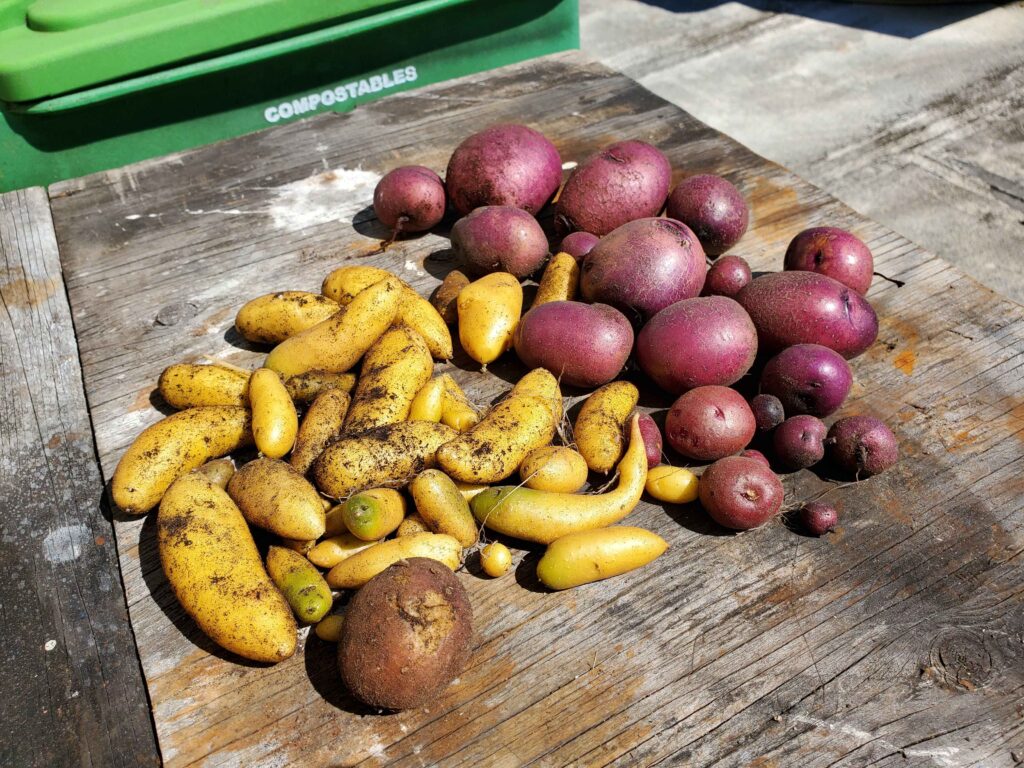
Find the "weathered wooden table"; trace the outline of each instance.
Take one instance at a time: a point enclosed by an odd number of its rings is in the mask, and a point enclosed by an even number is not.
[[[345,116],[330,115],[95,176],[0,197],[2,480],[0,613],[5,635],[0,763],[110,765],[165,762],[171,765],[710,765],[1013,765],[1024,753],[1024,310],[620,76],[576,54],[564,54],[383,100]],[[464,571],[477,619],[476,651],[461,678],[429,709],[385,716],[368,712],[344,693],[335,674],[332,647],[309,635],[294,658],[273,668],[243,663],[214,647],[176,605],[155,556],[153,516],[130,520],[109,509],[102,485],[135,433],[162,416],[152,390],[163,366],[205,355],[251,366],[261,354],[234,335],[231,318],[245,299],[278,288],[317,289],[326,272],[347,262],[386,265],[426,293],[453,264],[444,238],[431,233],[368,258],[382,232],[367,206],[380,173],[411,161],[441,170],[457,141],[479,127],[499,121],[527,121],[554,139],[566,160],[578,160],[607,142],[628,137],[650,141],[668,153],[677,174],[718,171],[738,184],[753,207],[753,227],[736,250],[760,270],[779,269],[785,243],[805,226],[828,223],[852,229],[870,244],[880,270],[907,283],[902,288],[877,280],[869,296],[883,320],[878,343],[854,364],[857,386],[844,412],[874,412],[895,426],[903,453],[897,468],[855,485],[836,485],[806,471],[786,477],[790,503],[828,493],[841,510],[842,528],[821,540],[804,537],[779,523],[737,536],[715,527],[698,508],[641,504],[628,521],[660,532],[672,547],[655,565],[613,580],[554,595],[537,588],[530,552],[518,551],[515,576],[490,581]],[[491,400],[520,370],[511,359],[482,375],[459,354],[450,368],[480,402]]]

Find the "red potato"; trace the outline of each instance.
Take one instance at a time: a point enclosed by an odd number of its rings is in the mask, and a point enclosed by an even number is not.
[[[726,255],[714,262],[708,270],[702,295],[709,296],[715,295],[733,297],[752,280],[752,273],[748,263],[741,257],[733,255]]]
[[[629,221],[658,215],[664,205],[671,182],[671,167],[669,161],[659,150],[647,143],[633,140],[617,142],[587,159],[572,172],[563,188],[555,209],[555,224],[558,231],[564,233],[580,230],[603,236]]]
[[[747,530],[760,526],[779,513],[784,497],[784,492],[781,482],[768,466],[756,459],[740,456],[730,456],[717,461],[707,468],[700,479],[699,490],[701,505],[718,525],[735,530]]]
[[[772,444],[774,453],[779,462],[788,469],[795,470],[812,466],[817,463],[824,457],[825,449],[824,441],[828,431],[824,423],[814,416],[804,414],[790,417],[775,429],[772,435]]]
[[[468,269],[478,275],[498,271],[508,272],[521,279],[535,272],[544,262],[548,254],[547,238],[538,222],[525,210],[512,206],[485,206],[476,209],[456,222],[451,231],[451,246],[456,255],[464,261]]]
[[[839,409],[849,394],[853,380],[852,372],[846,360],[835,351],[817,344],[799,344],[782,350],[765,364],[760,381],[760,392],[778,397],[787,414],[808,414],[819,417],[827,416]]]
[[[740,457],[752,458],[762,463],[766,466],[770,466],[770,463],[768,459],[761,451],[754,449],[746,449],[739,453]]]
[[[724,178],[709,173],[685,178],[668,197],[666,215],[686,223],[697,235],[706,253],[713,258],[725,252],[739,241],[746,232],[749,222],[749,212],[746,202],[737,188]]]
[[[564,383],[577,387],[594,388],[613,380],[622,370],[633,346],[634,336],[631,324],[621,313],[608,305],[566,301],[554,301],[532,308],[522,317],[515,332],[514,347],[521,360],[530,368],[546,368]]]
[[[572,256],[579,262],[590,252],[600,239],[599,237],[588,232],[578,231],[567,235],[561,240],[560,251],[568,253]]]
[[[753,365],[757,352],[757,332],[748,315],[736,301],[726,297],[717,296],[685,299],[663,309],[649,320],[638,335],[636,357],[639,365],[662,389],[674,394],[705,385],[731,385],[740,379]]]
[[[432,170],[423,166],[402,166],[387,173],[378,183],[374,191],[373,205],[375,214],[380,222],[398,232],[421,232],[429,229],[441,221],[445,212],[445,188],[439,176]]]
[[[847,286],[827,276],[805,271],[768,273],[755,279],[737,294],[736,299],[746,310],[758,331],[759,344],[763,351],[777,351],[796,344],[819,344],[834,350],[847,359],[854,358],[870,347],[878,334],[878,319],[871,305],[859,294]]]
[[[742,450],[748,445],[756,430],[755,419],[747,403],[738,392],[723,386],[704,386],[688,391],[679,397],[668,412],[665,427],[665,436],[670,446],[681,454],[689,458],[706,461],[719,459]]]
[[[800,522],[807,532],[815,536],[820,536],[832,531],[838,523],[838,514],[834,507],[826,503],[818,501],[812,501],[804,505],[799,512]]]
[[[664,308],[680,300],[698,296],[703,286],[706,272],[704,253],[694,234],[682,223],[664,218],[643,218],[624,224],[600,240],[584,259],[581,272],[580,290],[583,297],[589,301],[603,302],[648,318]]]
[[[751,399],[751,408],[755,416],[758,430],[769,431],[780,425],[785,419],[785,411],[782,403],[775,395],[760,394]]]
[[[817,227],[802,231],[789,243],[784,260],[784,269],[810,271],[825,275],[837,280],[861,294],[866,294],[872,282],[874,270],[872,253],[865,243],[848,231],[833,227]]]
[[[644,442],[649,469],[661,463],[662,457],[663,442],[661,432],[653,418],[648,414],[641,414],[638,419],[638,423]]]
[[[835,422],[827,433],[826,446],[831,459],[840,467],[858,478],[878,474],[897,463],[899,456],[897,440],[887,425],[879,419],[868,415],[860,415],[841,419]]]
[[[562,165],[558,151],[548,139],[534,129],[519,124],[503,124],[490,127],[465,139],[451,155],[446,174],[446,187],[453,206],[460,214],[467,214],[474,209],[482,206],[505,205],[521,208],[534,215],[551,199],[561,183]]]

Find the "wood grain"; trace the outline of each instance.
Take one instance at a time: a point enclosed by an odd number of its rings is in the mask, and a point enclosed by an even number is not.
[[[472,597],[478,630],[474,657],[458,681],[431,708],[387,716],[367,712],[340,690],[331,647],[310,635],[298,656],[272,669],[244,664],[213,647],[175,605],[155,557],[152,519],[115,521],[128,602],[153,705],[162,754],[169,765],[724,765],[1010,765],[1024,745],[1021,711],[1024,623],[1024,309],[977,284],[948,265],[639,87],[578,54],[563,54],[379,101],[344,117],[331,115],[52,187],[52,203],[103,471],[107,477],[138,430],[161,417],[149,398],[162,367],[209,354],[252,366],[261,356],[229,330],[236,308],[256,294],[284,288],[316,290],[326,272],[344,263],[367,263],[393,269],[426,295],[453,264],[444,236],[430,233],[369,257],[384,232],[366,209],[376,175],[405,162],[442,169],[457,141],[484,124],[525,121],[549,135],[569,162],[626,136],[650,141],[666,151],[677,173],[721,172],[741,188],[754,209],[753,227],[736,249],[758,270],[778,269],[786,242],[807,225],[830,224],[850,228],[870,243],[880,271],[908,282],[902,289],[880,280],[869,294],[883,321],[878,343],[854,363],[857,389],[843,413],[871,412],[895,425],[903,460],[889,472],[856,485],[836,484],[805,470],[785,478],[788,504],[828,494],[842,512],[841,530],[820,540],[803,537],[780,522],[737,536],[718,528],[695,506],[665,507],[643,502],[628,520],[664,535],[672,547],[653,567],[558,595],[539,590],[533,573],[538,551],[516,547],[516,576],[487,581],[469,569],[460,575]],[[484,375],[459,354],[450,369],[473,397],[486,404],[522,372],[515,359],[503,359]],[[669,401],[647,391],[643,407],[660,411]]]
[[[41,187],[0,195],[0,400],[0,498],[4,498],[0,522],[0,624],[3,628],[3,673],[0,677],[0,763],[7,766],[54,765],[111,766],[152,765],[158,762],[155,735],[123,595],[112,526],[99,505],[103,490],[85,400],[70,310],[65,293],[46,193]]]

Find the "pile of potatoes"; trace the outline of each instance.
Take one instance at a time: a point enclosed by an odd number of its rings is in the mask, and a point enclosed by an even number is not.
[[[449,207],[462,215],[451,229],[452,246],[463,261],[427,300],[387,270],[354,264],[326,276],[319,294],[286,290],[252,299],[237,312],[235,327],[249,341],[273,346],[257,371],[219,364],[173,364],[159,376],[159,393],[177,412],[143,431],[123,455],[112,480],[113,501],[125,512],[140,515],[156,507],[160,561],[176,598],[211,639],[245,658],[272,663],[288,658],[296,649],[298,623],[315,625],[317,636],[337,643],[340,677],[366,703],[391,710],[420,706],[435,697],[459,672],[469,656],[473,629],[471,605],[455,572],[477,548],[483,573],[498,578],[512,567],[512,552],[500,539],[488,542],[484,532],[546,546],[536,576],[552,590],[575,587],[645,566],[667,551],[665,539],[641,528],[620,525],[646,493],[663,503],[699,502],[718,523],[739,530],[761,525],[782,509],[783,489],[764,454],[748,447],[756,434],[775,437],[778,458],[806,467],[827,442],[837,460],[861,476],[881,471],[895,462],[895,438],[872,416],[841,419],[827,432],[818,418],[839,408],[853,381],[846,360],[872,343],[878,322],[863,297],[826,273],[833,262],[858,278],[856,238],[841,236],[835,259],[815,237],[791,247],[786,271],[752,280],[743,259],[726,255],[707,270],[706,254],[720,255],[743,237],[749,212],[737,189],[718,177],[691,177],[669,194],[671,167],[658,149],[638,141],[619,142],[577,166],[561,189],[562,162],[551,141],[526,126],[503,125],[473,135],[454,151],[444,183],[431,169],[409,165],[384,175],[373,197],[377,216],[400,237],[437,226]],[[451,360],[454,353],[453,326],[461,349],[483,369],[513,348],[529,370],[488,409],[479,408],[448,373],[435,374],[435,361]],[[714,462],[701,475],[664,462],[662,431],[649,414],[638,412],[639,388],[621,377],[632,359],[654,383],[679,397],[665,418],[668,446],[689,460]],[[761,373],[761,392],[749,402],[730,386],[748,376],[760,347],[779,351]],[[565,239],[550,257],[547,235],[535,216],[557,195],[552,222]],[[561,385],[592,390],[570,425]],[[807,525],[825,530],[835,523],[832,507],[807,505]],[[522,278],[539,273],[537,295],[525,314]],[[356,589],[344,614],[334,608],[335,594]],[[255,542],[272,538],[264,558]]]

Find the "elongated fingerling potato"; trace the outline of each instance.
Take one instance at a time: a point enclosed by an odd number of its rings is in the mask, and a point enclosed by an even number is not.
[[[623,574],[648,564],[666,551],[668,544],[659,536],[644,529],[626,526],[613,526],[605,528],[568,534],[551,543],[538,563],[537,574],[540,581],[551,589],[562,590]]]
[[[515,330],[522,314],[523,292],[518,279],[507,272],[493,272],[471,283],[460,291],[457,300],[458,330],[461,345],[470,357],[484,366],[498,358],[512,346]]]
[[[549,492],[514,486],[493,487],[474,496],[470,503],[472,511],[478,522],[499,533],[546,544],[568,534],[613,525],[628,515],[637,505],[642,495],[647,475],[647,459],[637,417],[632,420],[630,445],[618,466],[619,480],[616,489],[600,494],[577,494]]]
[[[545,269],[535,298],[531,307],[536,307],[546,303],[557,301],[570,301],[574,299],[578,291],[580,276],[580,269],[579,262],[568,253],[559,252],[552,257]]]
[[[397,278],[388,276],[360,293],[350,304],[328,319],[283,341],[272,350],[265,361],[265,366],[287,378],[313,370],[337,373],[348,372],[397,317],[402,290]]]
[[[227,485],[227,491],[238,506],[247,521],[287,539],[300,540],[316,540],[325,533],[325,512],[319,495],[310,483],[285,461],[263,457],[247,463],[236,472]]]
[[[174,408],[181,409],[193,407],[225,405],[248,406],[248,389],[249,375],[237,370],[216,365],[205,365],[186,363],[170,365],[161,374],[158,381],[158,390],[165,401]]]
[[[175,481],[164,495],[157,517],[157,542],[161,564],[173,592],[181,605],[205,633],[220,646],[247,659],[263,662],[278,662],[291,656],[295,651],[297,627],[289,605],[268,576],[244,518],[226,492],[198,473],[190,472]]]
[[[267,368],[261,368],[254,372],[250,380],[249,393],[250,406],[252,411],[252,424],[254,440],[259,451],[271,458],[281,458],[293,448],[298,431],[298,417],[294,404],[277,373]]]
[[[115,471],[111,485],[113,500],[120,509],[131,514],[141,514],[156,506],[167,489],[176,478],[214,458],[219,457],[252,443],[251,419],[248,409],[236,406],[210,406],[187,409],[167,417],[144,430],[135,440],[122,457]]]
[[[420,473],[408,486],[418,512],[432,531],[453,536],[464,547],[471,547],[476,543],[478,536],[477,525],[469,508],[469,504],[453,481],[440,470],[430,469]]]
[[[300,291],[284,291],[264,295],[250,301],[239,310],[235,320],[235,327],[243,338],[253,342],[275,344],[312,327],[336,314],[341,306],[335,301],[323,295]]]
[[[357,589],[397,561],[417,557],[423,557],[439,561],[454,571],[461,563],[462,547],[456,539],[445,534],[421,533],[388,540],[374,545],[347,558],[331,569],[327,575],[327,582],[333,589]]]
[[[310,562],[322,568],[332,568],[343,560],[375,544],[377,542],[369,542],[359,539],[350,533],[346,532],[323,539],[310,548],[306,555]]]
[[[429,380],[433,370],[433,360],[421,336],[415,331],[402,325],[386,331],[367,352],[362,364],[361,372],[345,422],[345,431],[353,435],[373,428],[406,420],[409,415],[413,401],[419,391]]]
[[[620,459],[625,449],[625,430],[628,420],[638,401],[639,393],[635,385],[624,381],[616,381],[605,385],[593,393],[583,404],[573,429],[573,435],[579,452],[592,472],[608,473]]]
[[[445,425],[422,421],[398,423],[376,428],[357,435],[343,437],[330,445],[313,465],[312,475],[318,488],[326,495],[333,498],[344,498],[357,491],[375,487],[401,487],[420,471],[435,466],[437,449],[456,436],[456,432]]]
[[[329,586],[316,568],[302,555],[284,547],[270,546],[266,561],[267,572],[274,584],[282,593],[297,619],[305,623],[316,623],[328,613],[334,602]]]
[[[299,429],[289,461],[292,467],[301,474],[305,474],[315,460],[323,451],[332,439],[341,434],[345,417],[349,407],[350,399],[349,394],[337,389],[329,389],[318,396],[306,411]]]
[[[349,394],[354,389],[356,377],[354,373],[334,373],[314,370],[286,378],[285,383],[286,390],[295,402],[304,403],[311,403],[321,394],[330,389],[337,389]]]
[[[441,422],[444,402],[444,378],[439,376],[432,379],[422,386],[410,405],[408,420],[412,421],[423,420],[421,421]]]

